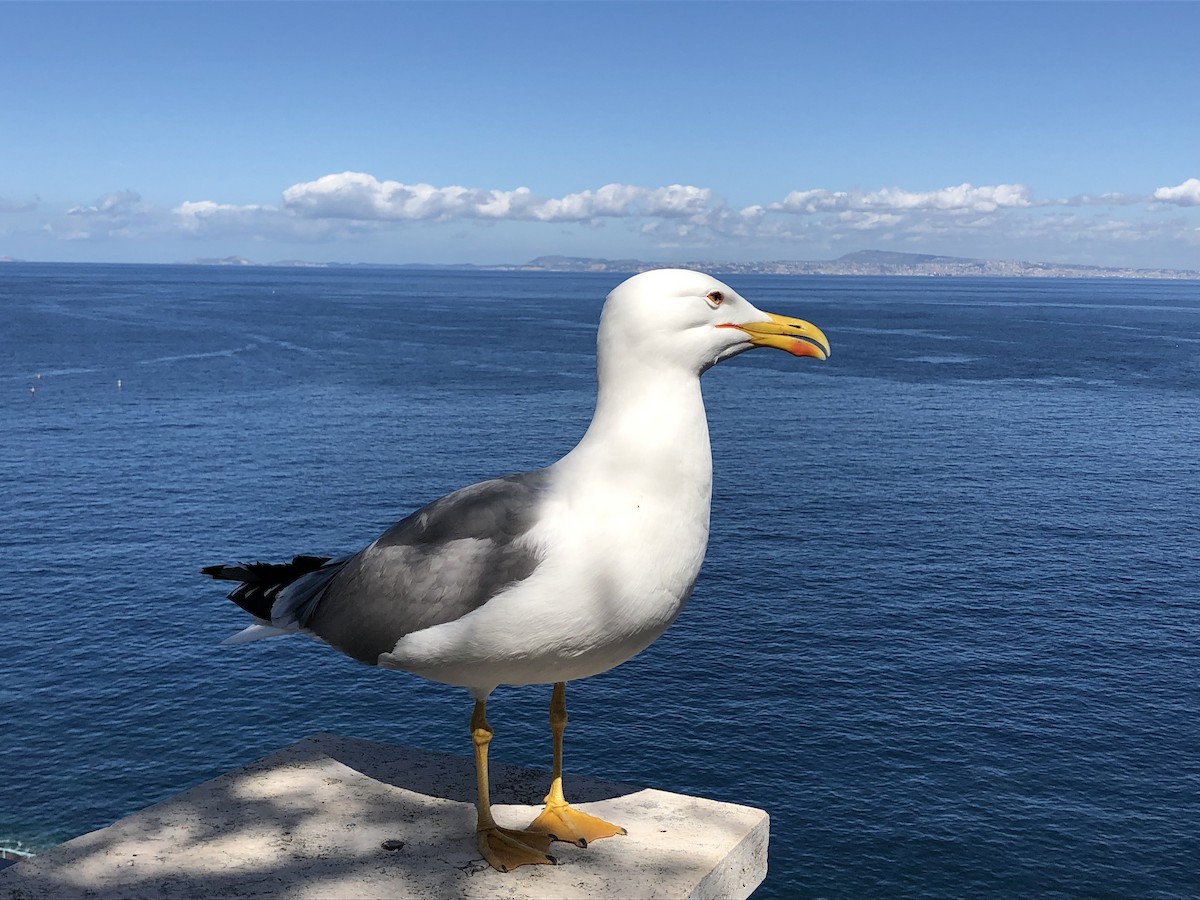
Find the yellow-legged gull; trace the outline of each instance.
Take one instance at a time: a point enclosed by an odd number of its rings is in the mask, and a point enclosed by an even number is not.
[[[624,832],[622,828],[569,807],[562,790],[562,736],[566,721],[565,682],[604,672],[636,655],[664,632],[685,605],[700,570],[708,542],[712,477],[711,451],[699,376],[714,364],[758,346],[825,360],[830,350],[825,334],[808,322],[762,312],[720,281],[699,272],[664,268],[635,275],[611,291],[604,305],[597,340],[598,395],[592,423],[576,447],[549,467],[467,486],[427,505],[396,524],[363,550],[339,559],[303,556],[281,565],[258,563],[205,567],[204,574],[241,583],[229,597],[258,620],[231,642],[294,632],[311,634],[366,664],[405,670],[432,680],[469,689],[476,701],[470,725],[477,768],[477,844],[486,861],[502,872],[527,863],[554,862],[547,852],[552,838],[579,844]],[[486,698],[499,684],[553,684],[550,717],[554,743],[552,781],[544,810],[527,830],[502,829],[491,816],[486,753],[492,734],[485,717]]]

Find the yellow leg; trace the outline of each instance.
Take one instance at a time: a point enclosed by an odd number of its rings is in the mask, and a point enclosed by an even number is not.
[[[477,846],[486,861],[495,869],[505,873],[524,864],[556,864],[555,858],[547,854],[551,838],[545,834],[502,828],[497,825],[491,813],[488,768],[488,747],[493,733],[485,718],[485,700],[476,701],[470,725],[475,754],[477,782]]]
[[[552,695],[549,720],[553,736],[553,766],[550,790],[545,799],[545,808],[530,826],[529,831],[546,833],[556,840],[573,843],[580,847],[586,847],[590,841],[627,833],[625,829],[589,814],[576,810],[568,804],[563,793],[562,778],[563,737],[568,719],[565,700],[565,682],[555,683]]]

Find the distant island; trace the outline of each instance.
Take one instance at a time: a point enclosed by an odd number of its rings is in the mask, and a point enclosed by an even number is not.
[[[1200,280],[1200,270],[1093,266],[1074,264],[964,258],[938,255],[872,250],[862,250],[824,261],[790,260],[747,262],[729,262],[706,260],[651,262],[635,259],[611,259],[565,256],[540,256],[526,263],[485,265],[473,264],[444,265],[404,264],[387,267],[437,269],[467,269],[489,271],[634,273],[664,267],[692,268],[719,274],[772,274],[795,275],[870,276],[1096,278],[1120,278]],[[371,264],[318,263],[290,260],[267,263],[256,263],[238,256],[190,260],[189,264],[232,266],[335,267],[357,267]]]

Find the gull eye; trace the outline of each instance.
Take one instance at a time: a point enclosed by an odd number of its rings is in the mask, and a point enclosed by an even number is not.
[[[722,292],[714,290],[708,293],[706,298],[710,305],[715,308],[721,305],[725,298]]]

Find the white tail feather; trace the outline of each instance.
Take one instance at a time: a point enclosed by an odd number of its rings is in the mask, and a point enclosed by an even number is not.
[[[223,644],[239,644],[266,638],[298,633],[300,629],[294,625],[286,628],[281,628],[265,624],[253,624],[222,641]]]

